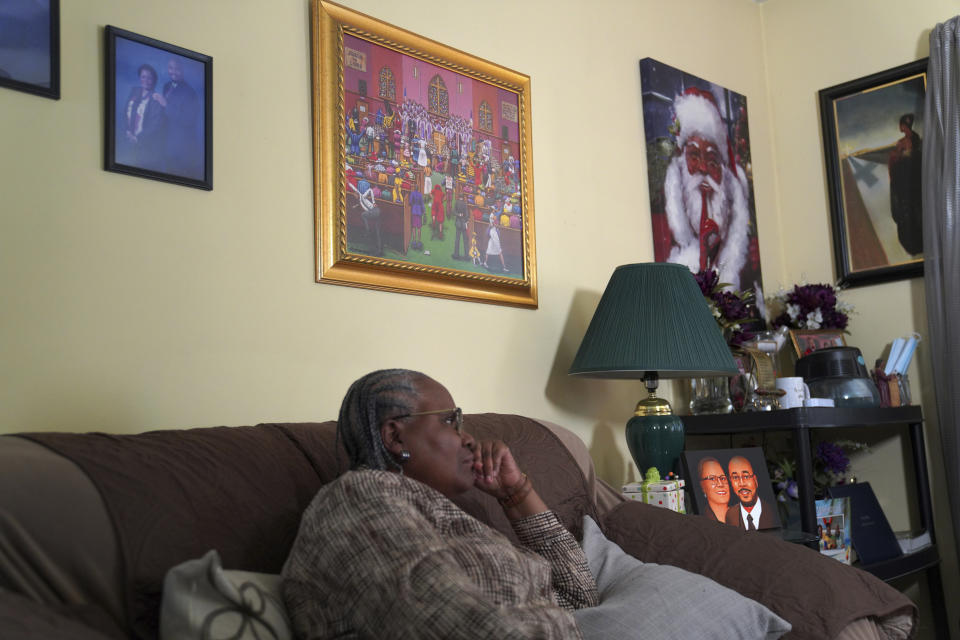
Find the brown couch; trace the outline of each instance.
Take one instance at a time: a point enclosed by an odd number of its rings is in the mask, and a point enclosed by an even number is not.
[[[278,574],[296,534],[300,515],[318,489],[345,469],[344,457],[335,455],[333,421],[161,431],[132,435],[37,433],[0,437],[0,638],[101,640],[108,638],[156,639],[163,576],[170,567],[216,548],[226,568]],[[907,637],[917,610],[906,597],[870,575],[770,535],[743,532],[711,521],[623,500],[595,477],[584,444],[566,429],[514,415],[476,414],[465,416],[466,427],[480,438],[497,437],[506,441],[540,493],[569,529],[579,536],[583,515],[591,515],[611,539],[643,561],[674,565],[700,573],[761,602],[794,624],[788,638],[850,638],[859,632],[881,633],[881,637]],[[459,502],[465,510],[513,538],[513,533],[493,498],[473,491]]]

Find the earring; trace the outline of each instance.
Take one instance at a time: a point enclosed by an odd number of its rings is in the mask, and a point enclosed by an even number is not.
[[[410,461],[411,455],[409,451],[404,449],[400,453],[400,458],[398,462],[402,465]]]

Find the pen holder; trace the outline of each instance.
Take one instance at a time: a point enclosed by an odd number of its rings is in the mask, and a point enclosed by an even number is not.
[[[896,376],[899,389],[900,399],[900,406],[912,405],[911,390],[908,376],[906,373]]]
[[[882,369],[878,368],[872,371],[872,377],[880,393],[881,399],[880,407],[893,407],[911,405],[911,391],[907,374],[895,374],[885,375]]]

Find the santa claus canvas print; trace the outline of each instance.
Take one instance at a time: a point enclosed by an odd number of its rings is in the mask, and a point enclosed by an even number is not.
[[[713,269],[719,273],[719,281],[739,290],[754,290],[762,297],[762,285],[753,191],[746,97],[723,87],[650,58],[640,60],[643,110],[655,260],[685,264],[694,272]]]

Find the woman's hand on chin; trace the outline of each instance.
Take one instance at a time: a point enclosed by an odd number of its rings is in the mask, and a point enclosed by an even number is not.
[[[515,487],[523,482],[523,475],[507,445],[498,439],[493,441],[478,441],[474,449],[474,460],[473,464],[474,484],[477,488],[499,499],[507,496],[508,489]]]

